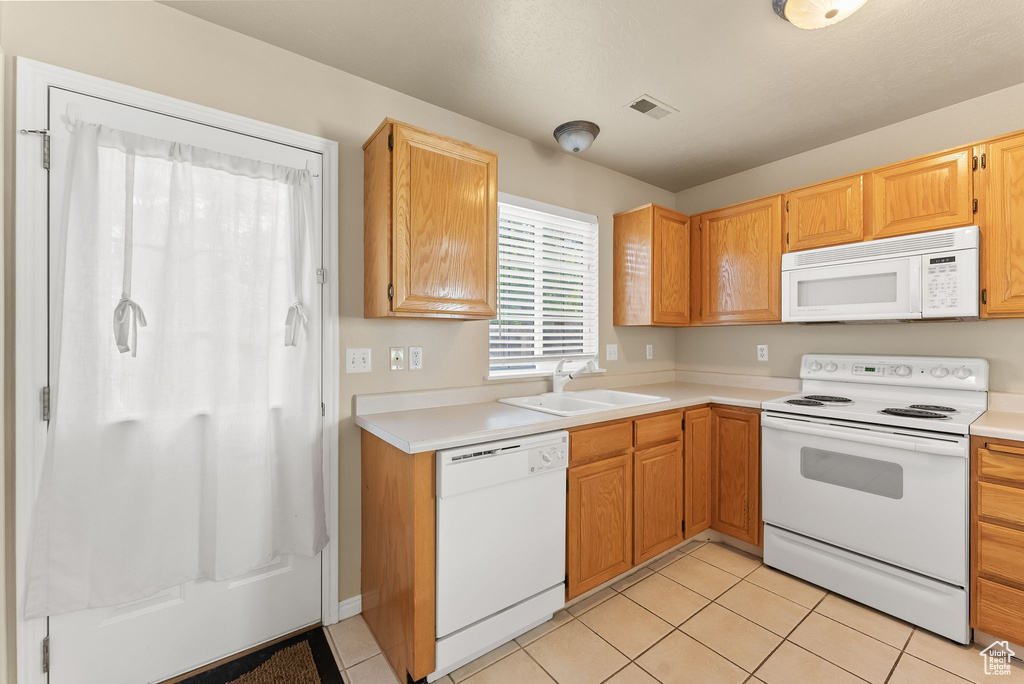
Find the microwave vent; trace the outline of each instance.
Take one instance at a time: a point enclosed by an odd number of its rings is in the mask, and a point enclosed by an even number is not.
[[[907,253],[925,253],[952,249],[956,247],[956,237],[953,231],[942,231],[944,232],[865,242],[847,246],[804,251],[795,254],[794,265],[798,267],[821,265],[836,262],[861,260]]]

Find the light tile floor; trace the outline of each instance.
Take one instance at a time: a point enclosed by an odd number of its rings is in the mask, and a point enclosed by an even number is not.
[[[1017,662],[1010,677],[985,676],[980,646],[961,646],[764,566],[759,559],[721,544],[692,542],[558,612],[553,619],[442,678],[438,684],[674,684],[678,683],[765,684],[958,684],[997,681],[1024,683],[1024,668]],[[399,684],[360,615],[331,626],[327,631],[346,684]]]

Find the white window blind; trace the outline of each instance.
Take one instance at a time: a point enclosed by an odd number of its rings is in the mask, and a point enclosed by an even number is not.
[[[545,370],[561,359],[596,356],[597,350],[598,318],[597,285],[598,224],[595,217],[534,202],[501,195],[498,207],[498,318],[490,322],[490,375],[511,375]]]

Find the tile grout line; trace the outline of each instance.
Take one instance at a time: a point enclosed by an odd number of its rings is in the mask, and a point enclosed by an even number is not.
[[[788,636],[800,626],[817,607],[829,594],[827,591],[804,616],[781,640],[776,646],[761,662],[751,675],[756,677],[756,674],[763,666],[778,650],[781,646],[789,641]],[[727,606],[720,606],[728,610]]]

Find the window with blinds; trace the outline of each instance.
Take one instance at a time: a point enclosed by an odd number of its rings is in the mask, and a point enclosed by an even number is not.
[[[498,216],[498,287],[497,318],[489,323],[490,374],[494,376],[524,374],[549,370],[561,359],[596,357],[598,326],[597,277],[598,225],[596,217],[499,193]]]

